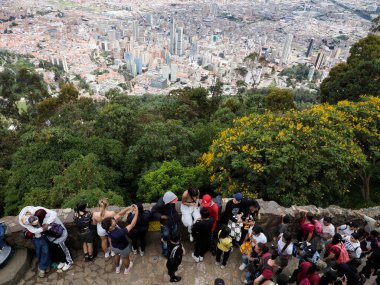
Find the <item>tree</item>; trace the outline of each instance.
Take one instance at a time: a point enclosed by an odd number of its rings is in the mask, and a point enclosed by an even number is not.
[[[267,199],[273,199],[284,205],[301,204],[310,204],[325,205],[338,201],[349,188],[356,173],[367,164],[366,158],[361,149],[356,143],[354,134],[349,124],[345,121],[343,113],[328,105],[319,105],[301,112],[291,111],[281,114],[274,115],[271,111],[261,115],[255,114],[235,120],[235,126],[222,131],[219,136],[213,143],[209,151],[202,156],[201,161],[208,169],[210,174],[210,181],[219,192],[226,196],[230,196],[236,191],[240,191],[249,196],[257,196]],[[333,121],[328,118],[337,118]]]
[[[285,89],[274,88],[270,90],[268,94],[265,98],[265,105],[268,110],[273,111],[285,111],[296,108],[295,107],[294,99],[294,95],[291,90]]]
[[[65,83],[61,88],[61,89],[59,93],[58,98],[61,103],[66,103],[71,102],[77,100],[79,96],[79,92],[78,91],[74,86],[73,84],[69,83]]]
[[[365,38],[358,41],[350,50],[350,55],[347,60],[347,63],[340,64],[331,69],[328,77],[321,83],[321,98],[322,102],[326,102],[334,104],[342,100],[358,101],[361,95],[370,94],[377,96],[380,96],[380,37],[372,34],[370,34]]]
[[[374,59],[379,59],[380,57],[380,37],[373,34],[369,34],[368,36],[360,40],[351,47],[350,51],[350,55],[347,59],[347,63],[352,66],[359,64],[360,62],[367,61],[371,61]]]
[[[362,183],[361,188],[361,192],[362,196],[365,201],[370,201],[370,182],[373,177],[375,172],[379,170],[380,160],[380,120],[379,116],[380,104],[380,98],[371,96],[363,96],[358,104],[347,101],[340,101],[336,107],[338,110],[345,113],[345,119],[350,125],[355,135],[355,138],[363,153],[366,157],[367,163],[363,165],[358,174],[359,177]]]
[[[143,175],[139,182],[139,188],[137,194],[138,198],[146,202],[151,202],[155,201],[167,191],[171,191],[179,195],[189,188],[192,187],[199,188],[206,187],[208,183],[207,171],[204,167],[200,165],[193,167],[183,167],[177,160],[163,162],[158,169],[154,171],[150,171]]]

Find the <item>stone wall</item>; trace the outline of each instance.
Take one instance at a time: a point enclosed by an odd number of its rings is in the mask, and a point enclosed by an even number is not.
[[[272,201],[264,201],[259,199],[258,201],[261,206],[261,218],[258,224],[264,228],[266,234],[271,238],[275,234],[277,226],[281,221],[281,215],[289,215],[292,221],[289,228],[295,235],[297,228],[299,215],[295,209],[295,207],[287,208],[283,207]],[[316,214],[318,208],[319,211],[321,216],[328,216],[333,218],[333,225],[340,225],[348,221],[361,220],[358,216],[355,211],[348,209],[341,208],[337,206],[332,205],[327,208],[319,208],[312,206],[299,206]],[[32,249],[33,247],[30,240],[25,240],[23,236],[23,228],[19,225],[17,216],[8,216],[0,219],[0,221],[5,222],[8,226],[6,241],[12,246]],[[81,248],[81,246],[76,240],[76,229],[73,221],[74,213],[72,209],[57,209],[58,215],[69,231],[69,244],[75,248]],[[376,217],[380,216],[380,206],[376,207],[360,210],[365,214],[372,217]],[[150,209],[153,204],[144,204],[144,209]],[[123,208],[117,207],[109,207],[113,210],[118,211]],[[180,203],[176,204],[178,212],[180,208]],[[229,199],[224,199],[224,205],[228,200]],[[93,211],[97,209],[90,209]]]

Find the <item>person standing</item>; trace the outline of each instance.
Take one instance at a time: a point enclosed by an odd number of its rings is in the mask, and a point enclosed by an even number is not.
[[[78,240],[82,243],[85,261],[92,261],[94,257],[93,254],[93,240],[94,240],[92,228],[92,221],[93,223],[92,213],[89,211],[87,211],[87,203],[84,201],[82,201],[76,205],[74,216],[74,221],[76,225],[77,229],[77,234]]]
[[[212,254],[215,255],[216,253],[216,246],[214,241],[215,237],[215,234],[217,227],[219,219],[219,210],[218,205],[214,202],[209,194],[205,194],[202,199],[202,207],[208,210],[210,214],[210,218],[213,219],[212,231],[211,240],[211,247],[210,249]]]
[[[151,213],[149,210],[145,210],[143,209],[143,205],[141,203],[137,203],[138,211],[139,214],[137,220],[135,227],[130,231],[129,230],[128,236],[131,238],[132,242],[132,252],[137,255],[137,249],[139,250],[140,256],[143,256],[145,251],[146,243],[146,236],[149,226],[149,224]],[[134,214],[130,213],[127,218],[127,223],[128,221],[129,225],[134,217]]]
[[[53,222],[49,223],[45,220],[48,213],[45,208],[39,208],[34,214],[34,216],[29,217],[31,224],[37,226],[43,226],[44,232],[48,240],[51,244],[51,252],[53,256],[56,255],[59,262],[59,264],[57,268],[66,271],[72,266],[73,260],[69,249],[66,244],[66,241],[68,237],[68,232],[62,222],[58,217],[55,211],[50,210],[50,213],[53,212],[55,216]],[[38,222],[35,221],[35,217],[37,217]]]
[[[170,278],[170,282],[177,282],[181,281],[181,277],[180,276],[176,276],[175,274],[178,269],[178,268],[182,261],[182,256],[186,254],[186,252],[181,242],[180,237],[178,233],[173,234],[169,239],[168,246],[168,259],[166,265],[166,266],[168,270],[168,274]]]
[[[44,224],[49,224],[53,222],[56,217],[56,213],[47,209],[41,207],[25,206],[20,212],[18,218],[20,225],[26,229],[32,238],[32,242],[35,249],[37,260],[38,258],[38,276],[41,278],[45,277],[45,272],[48,272],[50,269],[50,258],[49,245],[47,240],[44,234],[44,228],[39,226],[35,227],[29,222],[29,218],[34,215],[37,210],[42,208],[46,210],[47,214],[45,218]]]
[[[219,265],[221,260],[221,256],[223,255],[223,259],[222,261],[221,268],[224,269],[226,265],[231,251],[232,246],[232,239],[230,236],[231,231],[227,226],[223,226],[221,230],[219,231],[218,236],[218,242],[216,252],[216,264]]]
[[[113,217],[117,214],[113,211],[111,211],[107,210],[108,204],[109,206],[107,198],[103,198],[98,201],[98,203],[99,211],[95,211],[93,214],[93,218],[94,222],[97,226],[97,233],[101,240],[101,246],[104,253],[104,258],[108,259],[110,255],[114,257],[114,253],[112,252],[110,247],[108,247],[108,237],[106,231],[102,228],[101,223],[105,218],[109,217]]]
[[[177,220],[178,222],[178,213],[176,209],[175,205],[178,200],[178,198],[173,192],[169,191],[164,194],[164,196],[159,199],[152,209],[152,215],[154,219],[160,221],[161,240],[162,250],[162,254],[167,257],[168,255],[168,243],[170,236],[174,236],[175,233],[177,233],[178,227]]]
[[[194,223],[200,218],[199,203],[199,190],[194,188],[190,188],[183,193],[181,202],[181,206],[182,222],[187,229],[190,235],[190,240],[192,243],[194,239],[191,230]]]
[[[125,267],[124,274],[129,274],[134,262],[130,261],[129,254],[130,253],[129,244],[126,235],[133,229],[136,224],[138,216],[138,209],[136,205],[131,206],[126,208],[119,213],[120,216],[125,214],[127,212],[131,210],[134,216],[131,223],[124,228],[120,228],[116,223],[116,219],[112,217],[108,217],[103,220],[101,224],[102,228],[106,231],[108,235],[111,240],[112,249],[115,253],[114,261],[116,268],[116,273],[120,273],[121,266],[123,261]]]
[[[204,254],[210,249],[211,245],[211,240],[213,223],[213,219],[209,217],[210,215],[209,211],[205,208],[202,208],[200,212],[201,216],[201,219],[196,221],[192,228],[192,232],[194,237],[194,252],[192,255],[193,259],[197,262],[203,261]]]

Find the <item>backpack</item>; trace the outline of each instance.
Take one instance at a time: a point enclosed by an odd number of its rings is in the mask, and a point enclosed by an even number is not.
[[[344,263],[346,263],[350,261],[350,258],[348,253],[344,244],[341,244],[341,246],[337,245],[332,245],[338,247],[341,249],[338,259],[336,261],[337,264]]]
[[[323,226],[316,218],[314,221],[314,225],[315,229],[314,230],[317,235],[322,235],[323,233]]]
[[[223,196],[219,195],[214,198],[212,198],[212,200],[218,207],[218,212],[219,218],[222,213],[223,204],[222,203],[222,197]]]
[[[75,218],[75,223],[79,232],[84,232],[89,230],[92,222],[92,214],[89,212],[88,212],[83,215],[77,215]]]

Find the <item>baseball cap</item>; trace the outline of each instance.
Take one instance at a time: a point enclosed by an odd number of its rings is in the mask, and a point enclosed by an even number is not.
[[[236,192],[233,196],[234,199],[240,202],[243,198],[243,196],[239,191],[237,194]]]
[[[205,207],[210,207],[211,205],[212,200],[210,195],[209,194],[205,194],[202,199],[202,206]]]

